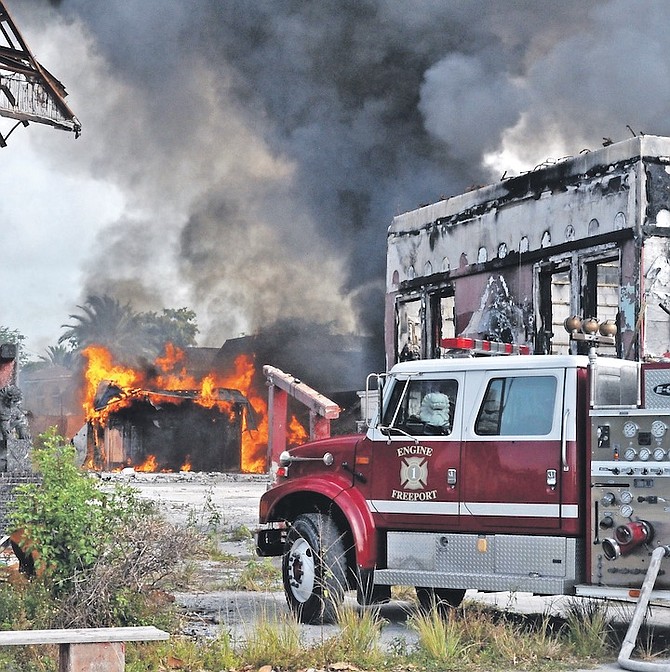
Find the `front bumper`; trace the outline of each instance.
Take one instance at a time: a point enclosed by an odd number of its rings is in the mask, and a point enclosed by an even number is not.
[[[262,557],[273,556],[280,556],[283,552],[288,528],[288,524],[284,521],[275,521],[258,525],[254,533],[256,540],[256,554]]]

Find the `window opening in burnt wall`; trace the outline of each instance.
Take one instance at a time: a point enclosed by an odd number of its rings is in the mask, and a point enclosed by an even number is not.
[[[440,358],[442,353],[441,344],[442,338],[452,338],[456,336],[454,287],[446,287],[425,289],[420,296],[415,296],[397,303],[397,345],[398,361],[406,361],[423,358]]]
[[[536,337],[535,351],[539,354],[569,354],[569,338],[563,327],[563,323],[571,314],[571,274],[569,266],[551,264],[539,269],[539,294],[538,329]]]
[[[589,343],[571,343],[563,325],[566,318],[575,315],[585,318],[592,317],[601,322],[605,320],[617,320],[619,308],[620,267],[618,251],[610,250],[606,252],[573,253],[568,256],[544,262],[536,267],[537,293],[537,328],[535,346],[535,353],[562,354],[587,354]]]
[[[604,258],[583,260],[582,268],[582,298],[583,316],[596,318],[600,322],[607,320],[611,320],[617,323],[619,307],[619,290],[621,281],[619,255]]]
[[[424,356],[423,349],[423,301],[421,297],[404,301],[397,302],[397,352],[399,361],[408,361],[420,359]]]
[[[428,332],[430,335],[428,346],[428,356],[436,358],[440,358],[442,354],[441,342],[443,338],[452,338],[456,336],[454,291],[452,287],[445,289],[441,289],[429,295],[429,307],[430,305]]]

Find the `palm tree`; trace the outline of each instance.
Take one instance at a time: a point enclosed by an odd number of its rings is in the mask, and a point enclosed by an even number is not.
[[[40,355],[39,358],[41,361],[53,366],[60,366],[67,369],[74,369],[79,354],[68,347],[64,345],[60,344],[56,346],[48,346],[45,355]]]
[[[61,325],[68,330],[59,338],[59,344],[69,343],[73,350],[80,350],[94,344],[104,346],[119,356],[142,357],[151,361],[161,352],[168,341],[180,347],[195,345],[195,336],[198,332],[195,313],[187,308],[173,309],[164,309],[160,315],[154,312],[140,313],[134,312],[129,304],[122,304],[116,299],[108,295],[90,295],[83,306],[78,306],[84,314],[68,316],[76,323]]]
[[[73,324],[65,324],[61,326],[68,330],[57,340],[59,344],[68,343],[75,349],[79,350],[93,344],[101,345],[116,350],[124,350],[132,344],[132,350],[137,350],[137,339],[138,333],[137,314],[133,312],[129,304],[122,304],[116,299],[108,295],[89,295],[84,305],[76,306],[84,313],[80,315],[72,314],[69,317],[77,321]]]

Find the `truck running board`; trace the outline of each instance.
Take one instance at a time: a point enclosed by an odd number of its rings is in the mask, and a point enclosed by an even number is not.
[[[531,592],[538,594],[563,594],[571,592],[573,587],[582,577],[578,576],[579,568],[584,567],[584,542],[573,538],[498,534],[488,535],[439,533],[390,532],[387,536],[387,568],[375,570],[374,585],[403,585],[441,588],[472,589],[490,592],[509,591]]]

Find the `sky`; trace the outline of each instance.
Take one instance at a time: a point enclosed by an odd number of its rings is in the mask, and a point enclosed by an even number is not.
[[[0,151],[0,222],[5,250],[0,265],[0,325],[26,335],[28,353],[36,357],[55,342],[90,294],[108,294],[140,311],[187,307],[197,312],[200,345],[213,347],[283,319],[329,325],[337,332],[379,335],[382,328],[386,231],[395,215],[551,161],[601,147],[604,138],[621,141],[636,133],[670,135],[670,3],[660,0],[459,0],[3,0],[37,60],[66,85],[69,105],[82,124],[82,137],[37,124],[18,128]],[[14,123],[0,118],[0,132]]]

